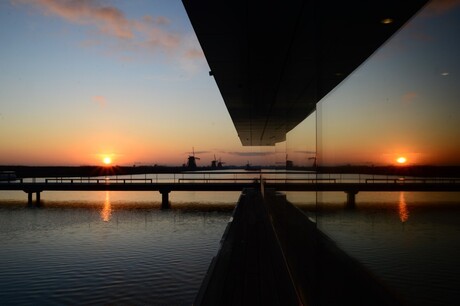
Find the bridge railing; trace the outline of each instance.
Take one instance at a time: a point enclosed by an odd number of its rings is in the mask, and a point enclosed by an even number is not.
[[[385,179],[366,179],[365,182],[370,184],[373,183],[381,183],[402,184],[411,184],[415,183],[420,184],[460,184],[460,178],[390,178],[392,179],[389,178]]]
[[[135,184],[172,183],[184,184],[191,183],[249,183],[256,180],[260,182],[263,178],[267,184],[274,183],[310,184],[327,183],[355,183],[376,184],[380,183],[393,184],[407,184],[411,183],[424,184],[460,184],[460,178],[416,177],[403,177],[388,175],[356,174],[347,174],[321,173],[293,171],[208,171],[206,172],[192,172],[170,173],[147,174],[133,175],[118,175],[102,177],[64,177],[42,178],[18,178],[13,182],[8,180],[8,183],[56,183],[77,184],[81,183],[108,184],[126,184],[137,183]]]
[[[149,179],[129,178],[112,178],[106,177],[108,178],[51,178],[45,179],[45,183],[71,183],[69,184],[78,183],[94,183],[99,184],[104,183],[102,184],[115,183],[121,183],[125,184],[130,183],[152,183],[154,179],[148,178]]]

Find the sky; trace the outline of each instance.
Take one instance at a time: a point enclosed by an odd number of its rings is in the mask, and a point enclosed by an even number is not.
[[[392,164],[397,157],[404,154],[410,164],[460,164],[460,91],[458,87],[460,79],[460,1],[439,0],[429,6],[364,64],[318,104],[318,110],[287,135],[287,141],[274,147],[242,147],[213,77],[208,76],[209,68],[180,0],[79,1],[57,0],[0,0],[0,165],[100,165],[107,155],[116,165],[182,165],[193,149],[199,158],[198,165],[209,165],[214,156],[229,165],[281,163],[287,158],[300,165],[311,164],[316,151],[323,164]]]
[[[460,165],[460,1],[441,1],[431,1],[427,6],[342,83],[337,87],[317,105],[316,120],[316,135],[308,132],[315,123],[308,123],[309,118],[292,132],[293,151],[302,152],[295,144],[300,144],[302,135],[310,135],[309,142],[317,140],[318,163],[326,165],[358,164],[363,165],[397,165],[397,158],[405,157],[407,165]]]

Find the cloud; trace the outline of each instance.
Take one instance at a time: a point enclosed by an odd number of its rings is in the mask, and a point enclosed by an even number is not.
[[[56,16],[72,24],[84,25],[92,27],[96,29],[97,34],[114,39],[120,43],[124,44],[128,49],[139,48],[143,49],[148,48],[163,51],[167,53],[179,47],[182,38],[177,34],[163,28],[171,23],[169,19],[163,16],[159,16],[155,17],[147,15],[137,19],[128,19],[121,10],[113,6],[104,5],[98,0],[11,0],[16,4],[28,5],[39,10],[46,16]]]
[[[195,151],[193,152],[187,152],[185,153],[191,155],[196,154],[194,155],[204,154],[213,153],[210,151]]]
[[[268,156],[273,155],[276,153],[272,152],[228,152],[228,154],[233,155],[244,157],[255,157]]]
[[[134,35],[132,29],[131,23],[118,8],[107,6],[103,6],[92,0],[14,0],[15,3],[25,4],[29,4],[34,6],[41,10],[46,15],[53,15],[58,16],[69,22],[81,24],[91,25],[97,28],[101,33],[119,38],[126,39],[133,38]]]
[[[184,53],[184,57],[188,59],[200,59],[204,58],[204,54],[201,49],[193,48],[191,48]]]
[[[97,95],[92,97],[92,101],[102,107],[105,107],[107,105],[107,101],[105,97],[103,96],[102,96]]]
[[[415,92],[408,92],[402,96],[401,99],[402,103],[408,105],[412,104],[414,100],[418,97],[418,94]]]
[[[293,151],[293,153],[308,154],[316,154],[316,153],[315,151],[303,150],[296,150],[298,151]]]

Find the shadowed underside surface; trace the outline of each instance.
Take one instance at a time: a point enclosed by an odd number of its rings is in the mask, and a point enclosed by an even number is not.
[[[210,267],[207,275],[203,283],[194,305],[300,305],[294,287],[290,279],[288,270],[283,258],[282,253],[276,238],[260,193],[255,189],[246,189],[241,196],[233,217],[233,222],[229,224],[223,238],[221,248]]]
[[[222,239],[220,250],[214,259],[203,282],[194,305],[353,305],[400,305],[401,303],[396,297],[359,263],[337,247],[327,236],[317,230],[316,226],[302,212],[286,201],[285,196],[275,193],[273,189],[266,189],[264,198],[257,189],[246,189],[241,196],[233,216]]]
[[[332,90],[360,65],[421,8],[428,1],[424,0],[401,1],[397,0],[379,1],[312,1],[294,0],[284,1],[238,0],[230,1],[200,0],[182,0],[204,52],[209,65],[237,131],[243,146],[272,145],[285,140],[286,134],[315,110],[316,103]]]
[[[316,224],[308,219],[306,215],[286,200],[285,195],[279,195],[268,197],[266,202],[275,231],[280,243],[298,293],[304,305],[344,305],[365,306],[369,305],[380,306],[386,306],[405,305],[395,293],[391,291],[361,264],[342,250],[327,236],[316,228]]]

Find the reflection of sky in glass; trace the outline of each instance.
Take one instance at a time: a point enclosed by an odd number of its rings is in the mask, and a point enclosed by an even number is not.
[[[394,291],[399,293],[410,305],[458,305],[460,280],[458,276],[460,272],[460,241],[458,220],[460,216],[458,193],[452,194],[451,202],[444,202],[441,195],[447,193],[413,192],[395,193],[369,193],[359,194],[355,209],[344,209],[343,196],[342,202],[328,203],[319,203],[321,209],[317,216],[317,226],[350,255],[359,261]],[[312,205],[299,206],[308,211],[314,210],[316,206]]]
[[[339,86],[319,103],[318,120],[319,150],[322,164],[369,164],[384,165],[393,164],[399,156],[407,157],[407,165],[420,164],[460,164],[460,131],[458,120],[460,113],[460,55],[460,4],[454,1],[448,5],[443,1],[433,1]],[[311,137],[295,138],[288,135],[288,141],[310,143],[310,148],[315,147]],[[309,117],[310,123],[303,123],[298,127],[305,136],[312,119]],[[297,147],[293,144],[287,147]]]

